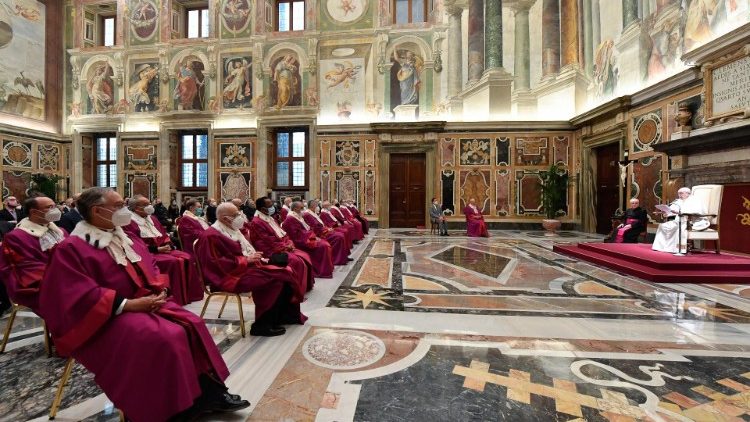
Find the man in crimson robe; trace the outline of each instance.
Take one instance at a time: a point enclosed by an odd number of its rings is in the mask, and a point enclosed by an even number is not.
[[[322,278],[333,278],[334,265],[332,259],[332,247],[327,241],[316,236],[304,219],[301,214],[302,210],[302,204],[299,200],[291,203],[290,210],[285,220],[282,224],[282,228],[286,231],[289,237],[294,243],[295,247],[308,253],[311,259],[313,268],[314,276]]]
[[[291,268],[299,285],[308,291],[312,290],[314,282],[313,270],[310,256],[305,252],[295,248],[294,243],[289,238],[286,233],[270,215],[274,215],[275,208],[272,199],[265,197],[256,199],[256,207],[257,211],[250,225],[250,230],[249,234],[251,242],[255,248],[265,256],[270,258],[273,254],[284,253],[288,256],[288,264]]]
[[[95,375],[95,380],[110,400],[132,421],[164,421],[173,417],[178,420],[190,419],[201,413],[235,411],[249,406],[248,402],[228,393],[224,381],[230,374],[203,321],[194,314],[178,305],[168,296],[168,281],[159,272],[146,246],[140,239],[131,240],[121,228],[130,223],[131,216],[119,194],[111,188],[90,188],[82,193],[77,204],[83,218],[68,238],[56,248],[42,282],[39,312],[44,319],[61,355],[73,357]]]
[[[353,200],[350,199],[343,202],[343,208],[347,209],[353,216],[354,218],[362,224],[362,230],[365,235],[369,234],[369,224],[368,220],[363,217],[355,205]]]
[[[202,282],[192,269],[190,254],[175,249],[168,234],[157,218],[153,215],[154,209],[149,199],[141,195],[137,195],[129,200],[128,207],[133,214],[131,223],[123,228],[126,234],[132,238],[140,238],[147,246],[155,262],[161,273],[165,274],[169,277],[171,294],[178,304],[183,305],[203,299],[204,294]]]
[[[255,319],[250,332],[253,336],[276,336],[286,333],[281,324],[303,324],[306,318],[300,311],[300,304],[304,299],[305,289],[299,289],[291,268],[268,265],[268,259],[261,253],[256,251],[238,229],[245,223],[245,216],[230,201],[219,205],[217,209],[217,221],[200,235],[195,252],[201,267],[203,276],[212,288],[220,291],[236,293],[252,292],[255,309]]]
[[[203,214],[202,203],[196,199],[190,199],[185,204],[185,210],[180,218],[177,230],[182,246],[182,250],[193,256],[193,244],[198,238],[202,232],[206,230],[209,226]]]
[[[291,209],[292,199],[291,197],[286,197],[283,202],[283,204],[280,210],[280,221],[283,223],[288,215]]]
[[[315,234],[318,238],[324,239],[332,246],[332,258],[334,265],[345,265],[351,260],[348,256],[350,250],[352,246],[350,242],[345,234],[332,228],[327,227],[319,215],[312,211],[318,208],[318,200],[310,200],[309,207],[302,212],[302,216],[304,220]]]
[[[360,240],[364,239],[364,233],[363,228],[361,223],[352,217],[348,217],[344,212],[339,206],[339,202],[336,200],[329,208],[331,213],[341,224],[350,225],[355,228],[354,233],[356,234],[355,239]]]
[[[333,214],[331,205],[329,201],[323,201],[320,215],[322,219],[328,227],[334,228],[345,233],[351,243],[358,243],[361,238],[359,234],[354,226],[343,221],[340,222]]]
[[[39,289],[50,257],[55,247],[67,237],[67,232],[57,227],[55,222],[60,220],[61,212],[55,205],[54,201],[46,196],[28,198],[23,204],[24,214],[28,216],[20,221],[15,228],[4,237],[2,244],[2,253],[0,257],[0,271],[3,275],[3,280],[6,284],[8,295],[13,302],[29,308],[36,313],[39,307]]]
[[[490,237],[481,211],[476,205],[476,202],[474,198],[470,198],[469,203],[463,210],[467,224],[467,236],[472,237]]]

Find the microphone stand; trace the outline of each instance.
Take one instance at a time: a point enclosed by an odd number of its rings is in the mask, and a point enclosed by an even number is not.
[[[678,222],[678,251],[672,255],[677,256],[684,256],[686,255],[682,253],[681,237],[682,229],[681,231],[682,217],[681,208],[679,204],[675,204],[678,208],[677,218]]]

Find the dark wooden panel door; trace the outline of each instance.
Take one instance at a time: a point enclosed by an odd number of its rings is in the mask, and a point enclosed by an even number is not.
[[[596,149],[597,174],[596,178],[597,214],[597,233],[608,234],[612,231],[611,218],[619,206],[620,184],[619,167],[618,163],[619,159],[619,144],[614,143]]]
[[[405,227],[414,228],[425,224],[426,200],[426,162],[424,154],[391,154],[389,172],[389,183],[390,187],[389,200],[389,215],[390,227]]]

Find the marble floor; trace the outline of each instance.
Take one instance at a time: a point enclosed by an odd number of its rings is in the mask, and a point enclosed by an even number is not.
[[[488,239],[471,239],[452,232],[450,237],[431,236],[422,230],[375,230],[355,248],[352,264],[337,269],[332,280],[319,280],[302,307],[310,321],[276,338],[240,337],[237,306],[228,307],[218,319],[220,300],[210,303],[206,321],[232,373],[226,384],[252,402],[252,406],[242,412],[203,420],[246,421],[750,421],[750,279],[748,285],[654,284],[556,254],[551,250],[554,242],[597,241],[597,236],[567,231],[552,239],[537,231],[497,231]],[[66,361],[45,356],[41,321],[31,313],[19,314],[5,354],[0,355],[0,421],[45,420]],[[85,369],[76,364],[56,420],[116,421],[119,415]],[[246,317],[252,315],[252,301],[244,303]],[[198,314],[202,302],[187,307]],[[0,320],[0,330],[4,330],[7,316]]]

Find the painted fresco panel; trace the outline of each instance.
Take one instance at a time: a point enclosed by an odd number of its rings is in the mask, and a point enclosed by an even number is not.
[[[276,108],[277,110],[285,107],[302,105],[302,81],[300,65],[298,57],[296,53],[289,51],[280,55],[271,61],[272,80],[270,94],[271,101],[270,106]]]
[[[128,98],[135,112],[145,112],[156,111],[159,107],[161,103],[159,85],[160,87],[159,72],[159,65],[155,62],[147,63],[136,63],[132,65],[130,80],[130,84],[128,88]]]
[[[252,69],[252,57],[245,55],[223,57],[223,79],[222,89],[223,107],[226,109],[241,109],[251,107],[253,94],[252,87],[253,80]]]
[[[411,44],[405,44],[394,50],[390,59],[392,64],[390,72],[390,90],[391,112],[398,106],[403,105],[418,106],[420,102],[421,88],[424,85],[421,80],[424,67],[424,58],[418,53],[419,49]]]
[[[157,32],[159,20],[159,7],[153,0],[130,0],[129,7],[129,21],[130,25],[131,43],[136,44],[142,44],[148,41],[153,41],[154,36]]]
[[[219,143],[219,168],[252,167],[253,163],[252,158],[253,151],[252,150],[253,146],[252,143],[237,143],[234,142],[230,143]]]
[[[112,68],[107,61],[101,61],[94,64],[91,68],[87,76],[86,89],[86,114],[108,114],[112,112],[115,101],[115,95],[116,91],[113,79],[114,73]]]
[[[476,203],[481,210],[483,214],[490,214],[490,204],[491,172],[488,170],[473,170],[471,171],[462,171],[460,174],[460,188],[461,210],[466,206],[471,198],[476,199]]]
[[[320,105],[320,115],[324,118],[341,121],[354,120],[363,120],[365,111],[365,62],[364,58],[348,57],[339,59],[328,59],[320,61],[320,79],[319,84],[321,97],[325,99]]]
[[[235,37],[249,34],[251,19],[251,12],[252,8],[250,0],[222,0],[220,4],[219,12],[222,25],[222,35],[226,37]]]
[[[198,56],[190,55],[181,60],[174,72],[175,77],[173,85],[174,110],[204,110],[206,105],[206,84],[205,65]]]

